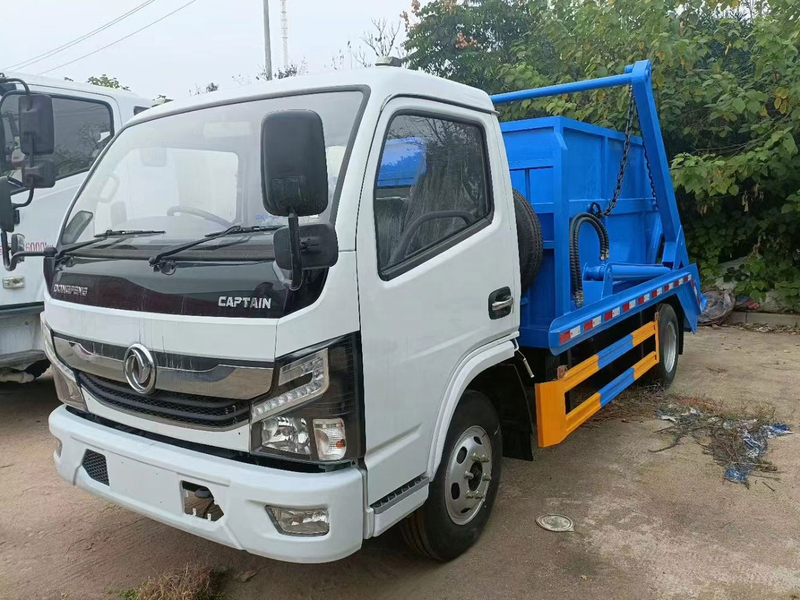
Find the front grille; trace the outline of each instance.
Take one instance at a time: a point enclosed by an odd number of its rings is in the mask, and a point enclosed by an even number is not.
[[[87,449],[85,452],[82,465],[89,477],[94,480],[107,486],[109,485],[108,473],[106,459],[104,455]]]
[[[157,391],[150,395],[140,395],[134,392],[125,384],[85,373],[78,372],[78,381],[93,396],[99,401],[116,408],[166,420],[212,428],[226,428],[249,420],[250,402],[246,400],[224,399],[199,395]]]

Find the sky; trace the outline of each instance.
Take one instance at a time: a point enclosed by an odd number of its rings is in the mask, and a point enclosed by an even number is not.
[[[9,68],[73,41],[130,11],[148,0],[0,0],[0,69],[84,81],[89,77],[105,74],[116,78],[134,92],[151,99],[161,94],[177,99],[185,97],[197,88],[215,81],[223,90],[252,82],[264,63],[263,0],[195,0],[183,8],[191,0],[153,0],[133,14],[97,34],[40,61],[20,68]],[[332,69],[334,57],[342,53],[347,57],[347,41],[357,48],[365,31],[372,28],[371,18],[399,24],[401,11],[410,9],[410,0],[287,0],[290,63],[306,63],[308,72],[320,72]],[[269,0],[273,68],[283,67],[280,9],[280,0]],[[69,65],[61,66],[111,43],[178,9],[174,14],[129,38]],[[346,57],[345,66],[350,67],[350,59]]]

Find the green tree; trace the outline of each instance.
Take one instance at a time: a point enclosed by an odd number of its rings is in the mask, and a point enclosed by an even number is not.
[[[795,0],[753,0],[745,6],[737,0],[551,0],[546,2],[515,0],[434,0],[424,7],[414,6],[407,20],[410,65],[487,89],[491,92],[531,87],[622,72],[623,66],[648,57],[653,63],[654,89],[690,254],[699,262],[704,277],[716,276],[720,262],[746,255],[745,265],[734,275],[739,281],[737,291],[759,301],[768,289],[776,289],[791,306],[800,310],[800,157],[797,146],[800,135],[800,4]],[[501,109],[502,119],[548,114],[558,114],[617,128],[623,125],[628,98],[626,90],[612,89],[519,103]]]
[[[130,90],[129,86],[122,86],[116,77],[110,77],[103,73],[101,76],[91,76],[87,79],[87,83],[98,86],[115,89]]]

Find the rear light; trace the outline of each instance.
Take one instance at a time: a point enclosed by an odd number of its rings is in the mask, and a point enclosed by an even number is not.
[[[302,351],[278,360],[276,366],[276,384],[268,398],[254,402],[251,412],[251,453],[277,455],[298,460],[317,462],[333,462],[349,460],[363,456],[364,440],[360,340],[357,334],[352,334],[329,343]]]

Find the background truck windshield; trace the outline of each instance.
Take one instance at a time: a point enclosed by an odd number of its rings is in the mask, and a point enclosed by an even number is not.
[[[283,226],[285,219],[267,213],[262,201],[261,168],[261,125],[266,113],[289,109],[308,109],[316,111],[323,120],[329,182],[329,207],[325,213],[306,220],[327,219],[335,200],[338,179],[343,175],[344,160],[352,138],[363,95],[360,91],[338,91],[267,99],[200,109],[147,121],[127,128],[114,140],[90,177],[71,210],[61,240],[62,245],[83,241],[110,229],[164,230],[165,234],[127,238],[123,245],[111,241],[90,247],[99,250],[108,245],[121,252],[131,248],[152,249],[197,238],[235,224],[250,225]],[[245,240],[247,244],[261,244],[272,236],[254,235]],[[208,248],[232,243],[227,239],[203,245]],[[283,140],[269,140],[269,143],[282,144]],[[225,252],[221,248],[215,257]]]

